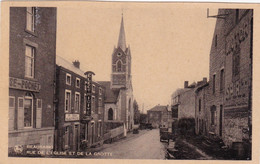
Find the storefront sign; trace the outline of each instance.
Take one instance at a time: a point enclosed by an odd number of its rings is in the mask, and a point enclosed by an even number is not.
[[[23,79],[16,78],[12,77],[9,77],[9,88],[19,89],[21,90],[25,90],[39,92],[41,87],[40,83],[36,82]]]
[[[86,116],[91,116],[91,101],[92,85],[92,75],[96,75],[92,72],[90,71],[88,72],[85,73],[85,74],[87,77],[87,92],[86,90],[87,95],[86,110]]]
[[[65,121],[74,121],[79,120],[79,114],[65,114]]]

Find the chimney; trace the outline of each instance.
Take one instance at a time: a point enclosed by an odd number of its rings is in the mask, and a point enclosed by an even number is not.
[[[207,78],[205,76],[203,79],[204,84],[205,83],[207,82]]]
[[[73,63],[73,64],[76,68],[80,68],[80,62],[77,60],[76,59]]]
[[[190,82],[186,81],[184,83],[184,88],[188,88],[188,83]]]

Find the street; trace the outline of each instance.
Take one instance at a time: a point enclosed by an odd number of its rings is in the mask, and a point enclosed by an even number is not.
[[[100,151],[102,152],[107,152],[112,153],[112,156],[106,157],[103,158],[122,159],[165,159],[165,151],[167,144],[168,143],[160,142],[159,134],[159,130],[157,129],[152,129],[154,130],[150,130],[140,131],[141,134],[134,134],[132,135],[137,135],[128,139],[128,138],[125,139],[112,144],[108,148],[106,143],[104,146],[105,148]]]

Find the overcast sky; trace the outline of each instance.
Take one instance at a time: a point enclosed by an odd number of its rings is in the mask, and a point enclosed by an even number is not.
[[[132,79],[134,92],[134,96],[142,110],[143,103],[145,111],[158,104],[165,105],[170,104],[170,96],[176,89],[182,87],[185,80],[191,82],[202,80],[203,77],[208,77],[209,71],[209,55],[216,19],[207,19],[207,8],[196,6],[191,4],[183,6],[179,4],[169,3],[152,3],[148,4],[138,3],[115,3],[113,6],[108,3],[99,3],[89,3],[67,7],[58,7],[57,18],[57,55],[61,56],[70,61],[79,60],[83,71],[92,71],[96,73],[95,80],[100,81],[110,80],[111,70],[111,57],[113,49],[117,45],[121,18],[122,10],[124,15],[124,23],[127,45],[130,45],[132,57]],[[217,9],[210,9],[210,14],[216,14]]]

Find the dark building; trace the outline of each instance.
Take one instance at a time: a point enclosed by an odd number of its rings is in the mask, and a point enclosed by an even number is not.
[[[157,127],[163,126],[167,127],[168,125],[168,111],[167,106],[158,105],[156,106],[151,109],[147,111],[148,123],[151,123],[154,128],[159,128]]]
[[[253,45],[253,10],[247,9],[219,9],[210,54],[210,70],[209,91],[209,95],[207,98],[206,110],[210,111],[207,115],[209,135],[217,136],[223,140],[225,144],[231,148],[238,149],[244,148],[249,150],[251,143],[251,137],[252,133],[251,129],[252,123],[252,78],[252,59],[253,53],[252,49]]]
[[[10,36],[9,59],[9,130],[8,143],[9,153],[12,153],[14,147],[26,148],[30,145],[47,150],[53,148],[54,128],[54,106],[55,74],[56,42],[56,17],[57,13],[56,8],[34,7],[10,7]]]
[[[82,70],[80,70],[80,65],[79,60],[71,63],[58,56],[57,57],[56,65],[57,63],[56,84],[56,114],[55,137],[55,150],[71,150],[75,151],[82,150],[83,146],[90,147],[99,144],[103,144],[104,103],[104,88],[99,84],[93,81],[91,83],[91,91],[90,95],[91,111],[87,112],[87,95],[88,81],[86,76]],[[88,118],[86,119],[87,114]]]

